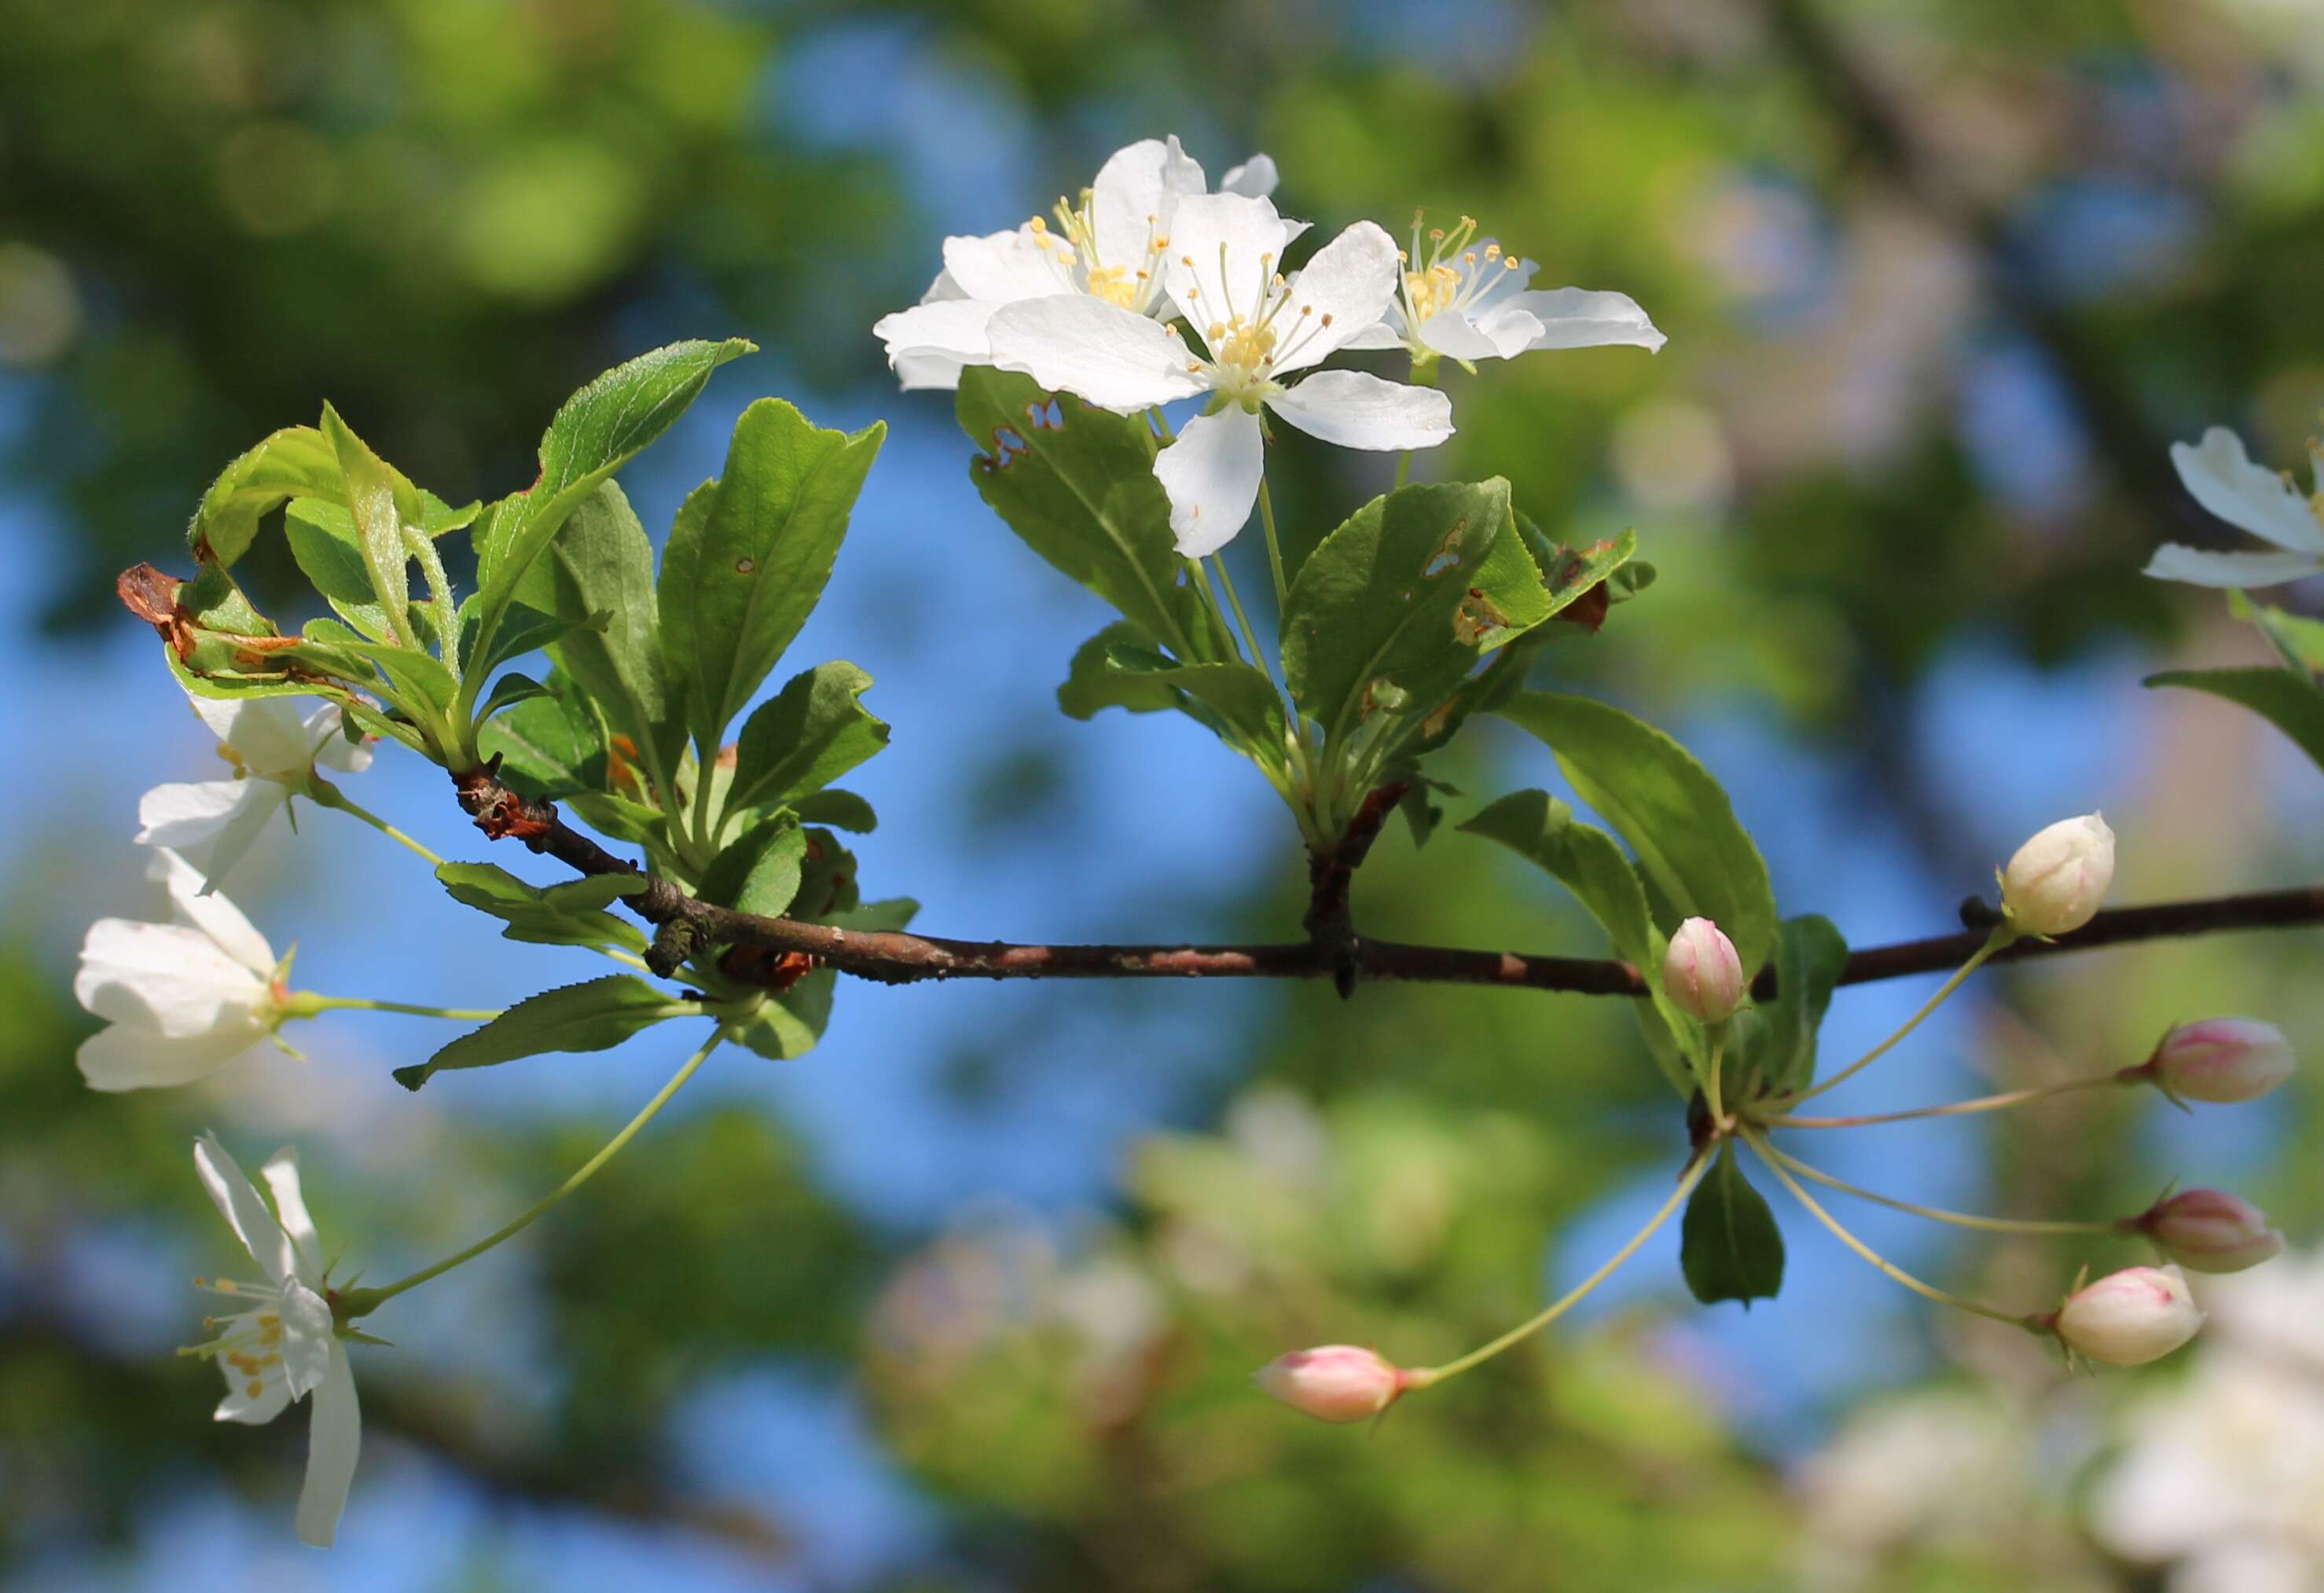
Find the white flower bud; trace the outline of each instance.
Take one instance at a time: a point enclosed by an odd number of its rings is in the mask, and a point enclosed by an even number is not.
[[[1405,1374],[1370,1349],[1344,1345],[1329,1345],[1285,1354],[1254,1374],[1261,1389],[1295,1409],[1323,1421],[1342,1423],[1359,1422],[1377,1415],[1395,1401],[1406,1385]]]
[[[2198,1187],[2162,1200],[2131,1224],[2154,1242],[2171,1260],[2198,1272],[2218,1274],[2240,1271],[2273,1257],[2284,1248],[2284,1236],[2268,1226],[2264,1213],[2236,1195],[2214,1189]]]
[[[1677,1008],[1708,1025],[1723,1022],[1734,1014],[1744,998],[1744,978],[1737,950],[1727,935],[1711,920],[1697,916],[1683,920],[1669,941],[1663,973],[1666,993]]]
[[[2095,813],[2052,824],[2020,846],[2002,874],[2003,910],[2022,932],[2042,935],[2060,935],[2085,925],[2098,910],[2110,885],[2115,867],[2115,836],[2099,814]]]
[[[2273,1025],[2249,1018],[2220,1017],[2177,1026],[2165,1034],[2148,1061],[2118,1075],[2125,1082],[2151,1082],[2175,1097],[2212,1103],[2238,1103],[2262,1097],[2290,1078],[2296,1070],[2294,1055],[2283,1033]]]
[[[2205,1317],[2194,1303],[2182,1273],[2176,1265],[2159,1267],[2133,1267],[2113,1273],[2080,1288],[2068,1297],[2050,1324],[2059,1338],[2073,1350],[2091,1359],[2117,1366],[2140,1366],[2172,1352],[2193,1337]]]

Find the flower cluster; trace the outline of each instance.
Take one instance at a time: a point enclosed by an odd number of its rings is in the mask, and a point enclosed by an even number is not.
[[[1416,219],[1409,250],[1372,222],[1354,223],[1292,270],[1287,253],[1308,226],[1279,216],[1271,199],[1276,168],[1264,155],[1231,170],[1215,193],[1175,138],[1135,143],[1111,156],[1078,202],[1060,199],[1055,226],[1037,216],[1013,231],[945,241],[945,267],[920,304],[874,325],[904,387],[954,387],[965,366],[994,365],[1104,409],[1130,414],[1193,399],[1204,406],[1155,456],[1179,552],[1198,558],[1215,552],[1240,533],[1261,498],[1267,413],[1331,444],[1373,451],[1425,450],[1453,435],[1450,401],[1429,384],[1440,356],[1465,365],[1537,349],[1628,345],[1657,350],[1665,340],[1634,301],[1618,292],[1529,289],[1534,265],[1479,237],[1473,219],[1424,234]],[[1403,348],[1411,355],[1411,382],[1317,366],[1342,350]]]

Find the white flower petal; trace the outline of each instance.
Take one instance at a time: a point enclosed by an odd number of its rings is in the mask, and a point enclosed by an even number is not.
[[[85,936],[73,987],[77,1001],[97,1017],[152,1035],[187,1039],[230,1027],[257,1038],[266,1027],[256,1015],[270,1003],[267,981],[221,950],[208,936],[193,927],[106,917],[92,924]]]
[[[196,1142],[194,1154],[198,1175],[221,1213],[265,1274],[268,1282],[278,1285],[295,1282],[294,1257],[290,1241],[238,1165],[212,1133],[204,1133]]]
[[[1453,435],[1449,397],[1437,389],[1414,387],[1350,370],[1318,372],[1268,400],[1268,407],[1294,426],[1325,441],[1350,447],[1378,450],[1417,449],[1437,446]]]
[[[891,356],[890,364],[898,377],[899,391],[950,391],[957,388],[966,364],[959,359],[937,355],[907,354]]]
[[[1208,556],[1231,540],[1248,520],[1255,503],[1264,468],[1263,432],[1259,417],[1237,406],[1189,420],[1174,442],[1158,452],[1153,467],[1171,502],[1171,524],[1177,550],[1190,558]]]
[[[950,362],[956,372],[962,365],[990,364],[987,324],[997,306],[982,299],[951,299],[920,305],[883,317],[872,329],[886,346],[890,365],[901,373],[906,358],[938,358]]]
[[[303,773],[311,764],[313,744],[293,700],[282,697],[215,699],[189,695],[197,711],[219,741],[237,752],[244,768],[273,778],[294,771]]]
[[[331,1547],[351,1486],[360,1450],[361,1423],[359,1402],[344,1342],[332,1340],[327,1371],[314,1393],[309,1461],[296,1516],[296,1532],[302,1542],[317,1547]]]
[[[1266,153],[1254,153],[1248,161],[1229,170],[1222,178],[1218,186],[1219,191],[1253,198],[1269,198],[1277,185],[1278,174],[1276,163]]]
[[[180,849],[212,841],[251,806],[262,806],[268,815],[282,799],[281,788],[271,783],[243,778],[194,782],[172,782],[156,786],[144,794],[139,804],[140,830],[134,838],[138,843]]]
[[[1166,291],[1197,329],[1238,314],[1250,317],[1266,300],[1270,275],[1281,271],[1285,249],[1296,234],[1268,199],[1224,194],[1190,196],[1180,200],[1169,231],[1170,244],[1164,263]]]
[[[214,891],[231,870],[254,846],[274,815],[289,800],[288,787],[266,779],[254,778],[241,782],[242,799],[209,835],[161,843],[170,844],[205,878],[204,889]],[[154,826],[156,836],[175,833]]]
[[[1656,351],[1668,341],[1635,301],[1618,291],[1565,289],[1522,291],[1497,302],[1528,312],[1539,320],[1544,330],[1529,345],[1539,350],[1625,345]]]
[[[111,1092],[143,1088],[171,1088],[196,1082],[249,1054],[265,1036],[262,1028],[243,1036],[222,1027],[200,1036],[179,1038],[153,1034],[116,1024],[83,1041],[75,1058],[86,1082],[93,1089]]]
[[[1072,290],[1071,277],[1054,262],[1052,251],[1062,251],[1067,266],[1073,260],[1071,245],[1051,235],[1036,233],[1028,226],[979,236],[954,235],[944,240],[945,274],[960,289],[962,297],[998,304]]]
[[[2306,501],[2278,474],[2251,461],[2238,435],[2217,426],[2206,431],[2200,445],[2173,444],[2172,458],[2185,488],[2207,511],[2280,548],[2324,554],[2324,529]]]
[[[169,895],[169,909],[173,919],[207,935],[226,954],[263,980],[271,979],[277,960],[267,940],[225,895],[207,891],[201,873],[168,848],[156,848],[146,868],[147,878],[162,884]]]
[[[1395,296],[1398,270],[1397,244],[1382,228],[1368,221],[1351,226],[1315,253],[1289,285],[1289,301],[1278,316],[1281,341],[1274,369],[1278,374],[1313,366],[1380,321]]]
[[[1203,194],[1206,183],[1200,165],[1182,152],[1175,136],[1167,141],[1146,139],[1114,152],[1100,170],[1091,187],[1090,218],[1101,265],[1136,270],[1145,262],[1152,237],[1172,235],[1176,207],[1183,196]]]
[[[326,703],[308,716],[301,726],[310,754],[310,762],[346,773],[361,773],[369,767],[374,755],[370,737],[359,741],[350,741],[344,732],[342,712],[337,704]]]
[[[278,1220],[292,1242],[300,1264],[300,1276],[311,1286],[318,1285],[324,1266],[316,1229],[304,1202],[295,1149],[287,1146],[278,1150],[261,1168],[272,1197]]]
[[[287,1382],[294,1397],[303,1397],[324,1380],[337,1342],[330,1307],[317,1291],[295,1276],[283,1282],[280,1311],[282,1332],[279,1347]]]
[[[1379,350],[1401,348],[1407,345],[1398,318],[1385,318],[1353,336],[1341,345],[1343,350]]]
[[[1458,360],[1473,362],[1483,359],[1508,357],[1499,340],[1466,317],[1457,312],[1440,311],[1419,324],[1419,337],[1423,344],[1436,354]]]
[[[918,301],[922,304],[963,299],[969,296],[951,276],[948,272],[940,271]]]
[[[2165,544],[2156,549],[2143,573],[2153,577],[2218,588],[2258,588],[2306,577],[2324,571],[2324,558],[2302,552],[2227,552],[2199,549],[2181,544]]]
[[[993,315],[988,327],[994,365],[1028,373],[1045,389],[1070,391],[1102,408],[1129,412],[1207,391],[1206,380],[1187,369],[1190,351],[1153,319],[1086,295],[1061,295],[1006,305]]]
[[[251,1378],[228,1365],[221,1357],[217,1362],[229,1389],[213,1413],[215,1421],[255,1425],[270,1423],[291,1403],[292,1396],[286,1379],[281,1376],[258,1379],[259,1394],[254,1396],[248,1391]]]

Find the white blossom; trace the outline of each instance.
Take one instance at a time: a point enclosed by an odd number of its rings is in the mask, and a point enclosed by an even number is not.
[[[167,889],[169,921],[158,923],[107,916],[92,924],[85,937],[73,990],[79,1005],[108,1024],[79,1046],[78,1064],[90,1086],[106,1091],[184,1084],[211,1073],[261,1045],[274,1032],[284,1016],[282,970],[267,941],[224,895],[206,892],[201,876],[173,852],[159,848],[147,866],[148,876]]]
[[[1155,470],[1169,498],[1177,549],[1187,557],[1207,556],[1232,539],[1250,516],[1263,474],[1262,406],[1310,435],[1345,447],[1385,450],[1432,447],[1452,435],[1450,404],[1442,392],[1335,370],[1289,382],[1379,320],[1396,288],[1397,261],[1394,242],[1377,225],[1360,221],[1323,247],[1295,277],[1280,271],[1285,249],[1305,226],[1285,220],[1266,198],[1220,195],[1186,197],[1177,207],[1164,283],[1171,300],[1194,331],[1190,341],[1149,318],[1086,295],[1032,299],[1004,307],[988,327],[994,363],[1105,409],[1127,412],[1194,396],[1213,401],[1157,457]]]
[[[2158,548],[2144,573],[2151,576],[2215,587],[2259,587],[2293,580],[2324,572],[2324,451],[2312,451],[2319,488],[2318,498],[2304,498],[2285,475],[2252,462],[2236,434],[2217,427],[2208,429],[2199,445],[2173,444],[2172,459],[2187,491],[2209,513],[2273,545],[2279,551],[2209,551],[2173,543]]]
[[[1180,198],[1206,192],[1204,171],[1173,138],[1144,140],[1119,151],[1106,161],[1077,205],[1062,198],[1056,207],[1056,226],[1038,216],[1012,230],[944,240],[944,268],[917,307],[882,318],[874,327],[904,389],[953,389],[964,367],[991,364],[986,325],[998,308],[1024,299],[1076,293],[1166,319],[1175,313],[1163,291],[1161,266]],[[1218,191],[1263,198],[1273,191],[1277,175],[1273,161],[1261,153],[1228,171]]]
[[[1475,219],[1463,216],[1456,228],[1430,230],[1424,258],[1419,218],[1416,218],[1410,251],[1401,255],[1398,290],[1380,320],[1346,345],[1356,349],[1404,347],[1421,364],[1443,355],[1471,368],[1478,359],[1508,358],[1532,350],[1630,345],[1657,352],[1667,340],[1636,301],[1618,291],[1575,289],[1531,290],[1536,263],[1505,253],[1498,243],[1478,238]]]
[[[259,1280],[206,1279],[199,1285],[245,1308],[208,1320],[215,1336],[198,1349],[217,1361],[228,1386],[214,1419],[252,1424],[269,1423],[291,1403],[312,1395],[309,1455],[295,1523],[300,1539],[317,1547],[331,1547],[352,1481],[360,1446],[360,1410],[347,1353],[334,1319],[325,1264],[301,1192],[295,1153],[279,1150],[261,1169],[274,1200],[272,1211],[214,1135],[205,1133],[195,1146],[196,1168],[208,1192],[259,1268]]]
[[[327,704],[302,717],[289,700],[276,697],[220,699],[188,693],[195,711],[218,740],[218,753],[233,769],[233,778],[157,785],[140,800],[138,843],[176,850],[214,888],[246,852],[294,793],[305,789],[318,763],[332,769],[358,773],[371,762],[371,750],[345,738],[338,706]]]

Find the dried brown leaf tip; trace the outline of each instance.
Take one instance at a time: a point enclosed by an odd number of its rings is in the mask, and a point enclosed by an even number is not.
[[[140,564],[122,572],[116,582],[116,593],[123,604],[140,619],[153,626],[160,636],[173,648],[181,661],[190,658],[195,645],[191,623],[177,602],[176,594],[182,582],[150,564]]]

